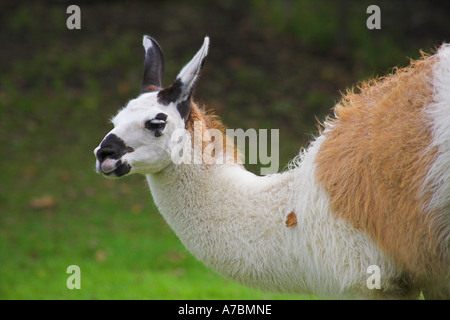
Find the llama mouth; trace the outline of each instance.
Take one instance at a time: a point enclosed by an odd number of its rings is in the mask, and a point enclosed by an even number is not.
[[[126,162],[122,162],[122,160],[107,158],[101,162],[97,161],[96,168],[97,173],[100,173],[107,177],[121,177],[129,173],[131,169],[131,166]]]

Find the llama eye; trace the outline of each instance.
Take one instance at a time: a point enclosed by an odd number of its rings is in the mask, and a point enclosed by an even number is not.
[[[165,127],[166,123],[164,120],[158,119],[153,119],[145,122],[145,128],[147,129],[155,132],[155,136],[158,137],[162,135],[162,131]]]
[[[154,119],[145,122],[145,127],[150,130],[163,129],[165,126],[166,122],[163,120],[158,119]]]

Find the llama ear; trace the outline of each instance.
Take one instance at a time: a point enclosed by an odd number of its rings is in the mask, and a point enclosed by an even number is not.
[[[165,69],[164,62],[164,56],[161,48],[157,42],[152,38],[148,36],[143,36],[143,44],[145,51],[144,70],[144,74],[143,81],[141,87],[141,92],[152,91],[158,89],[162,87],[163,74]]]
[[[209,46],[209,37],[205,37],[203,45],[200,49],[192,59],[180,72],[177,77],[177,81],[179,79],[183,85],[180,98],[177,100],[181,101],[185,100],[190,97],[193,90],[194,86],[200,75],[201,70],[204,64],[205,59],[207,55]]]
[[[176,79],[172,84],[172,85],[162,90],[158,94],[158,98],[160,102],[167,105],[172,102],[175,102],[182,117],[186,120],[190,110],[190,100],[194,86],[199,77],[205,59],[208,52],[209,42],[209,37],[205,37],[203,45],[189,63],[181,70]]]

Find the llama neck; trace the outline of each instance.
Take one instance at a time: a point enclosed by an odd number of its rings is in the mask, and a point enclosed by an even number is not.
[[[386,271],[385,279],[389,279],[390,264],[368,236],[358,231],[344,221],[333,217],[330,210],[328,197],[324,189],[315,183],[315,156],[324,138],[320,137],[294,161],[295,168],[283,173],[261,177],[254,175],[238,165],[213,165],[207,169],[199,165],[172,165],[158,174],[146,175],[155,202],[161,213],[188,250],[202,262],[217,272],[245,285],[265,290],[302,293],[311,292],[321,295],[338,296],[361,287],[364,291],[367,275],[364,267],[376,264]],[[292,211],[296,214],[298,223],[286,228],[286,218]]]
[[[270,262],[277,259],[277,249],[271,252],[272,248],[280,248],[273,245],[274,239],[280,239],[280,230],[288,229],[284,226],[285,217],[294,209],[288,192],[293,182],[292,172],[262,177],[254,175],[237,165],[215,165],[206,169],[200,165],[173,165],[160,173],[146,176],[155,202],[161,213],[188,250],[201,261],[220,273],[249,285],[262,283],[260,278],[266,273],[272,272]]]

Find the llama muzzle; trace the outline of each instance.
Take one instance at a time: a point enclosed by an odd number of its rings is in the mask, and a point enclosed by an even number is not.
[[[124,142],[118,137],[114,134],[108,134],[99,146],[93,151],[97,159],[96,165],[96,169],[97,173],[101,173],[108,176],[114,173],[115,177],[120,177],[130,172],[131,166],[127,163],[121,160],[123,155],[129,152],[133,152],[134,149],[126,146]]]

